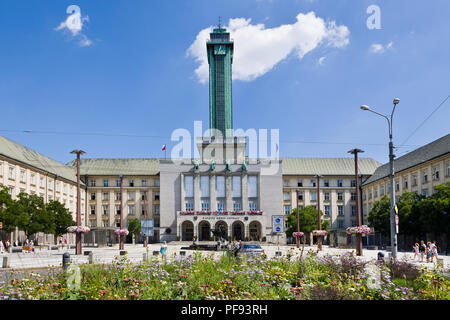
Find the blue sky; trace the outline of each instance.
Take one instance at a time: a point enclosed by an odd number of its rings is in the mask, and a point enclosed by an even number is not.
[[[349,157],[347,151],[356,147],[365,150],[364,157],[371,157],[383,163],[388,161],[388,134],[386,120],[371,113],[362,111],[358,108],[363,103],[382,113],[391,113],[393,97],[401,98],[394,117],[394,143],[400,145],[450,93],[449,82],[450,58],[450,2],[446,0],[427,1],[277,0],[219,1],[212,0],[170,1],[98,1],[22,1],[2,0],[0,4],[0,101],[1,115],[0,134],[6,137],[64,163],[73,159],[70,151],[79,147],[87,152],[86,157],[165,157],[160,147],[166,143],[169,149],[176,143],[170,141],[171,132],[179,127],[193,131],[193,120],[202,120],[204,129],[208,126],[208,83],[200,82],[196,71],[200,64],[188,51],[201,31],[216,24],[220,15],[224,26],[231,21],[246,21],[248,26],[263,24],[262,30],[277,30],[280,26],[296,24],[298,15],[314,12],[315,17],[348,29],[347,45],[333,46],[324,40],[300,58],[295,50],[253,79],[233,81],[233,119],[235,128],[280,129],[280,157]],[[395,153],[401,155],[449,133],[450,99]],[[81,8],[82,28],[75,36],[66,28],[56,29],[70,15],[65,11],[70,4]],[[368,30],[366,23],[368,6],[376,4],[381,9],[381,29]],[[265,47],[259,51],[258,58],[269,57],[277,47]],[[245,45],[235,42],[235,52]]]

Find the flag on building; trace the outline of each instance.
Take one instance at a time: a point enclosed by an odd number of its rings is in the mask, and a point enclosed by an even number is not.
[[[165,143],[162,147],[162,151],[165,151],[166,150],[166,146]]]

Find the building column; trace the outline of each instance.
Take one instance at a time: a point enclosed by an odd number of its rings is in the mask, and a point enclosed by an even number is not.
[[[197,211],[201,211],[201,199],[200,180],[200,176],[199,174],[195,174],[193,180],[194,180],[193,185],[194,183],[194,210]]]
[[[225,175],[225,183],[226,195],[225,193],[226,198],[226,202],[225,207],[226,205],[226,211],[233,211],[233,198],[232,181],[232,177],[231,175],[227,175],[226,177]]]
[[[180,178],[180,189],[181,187],[180,194],[180,200],[181,206],[180,210],[183,211],[185,211],[186,210],[185,197],[184,177],[184,175],[185,174],[181,173]]]
[[[241,209],[244,211],[248,211],[250,208],[249,209],[248,194],[248,175],[247,173],[243,173],[241,177],[241,196],[242,202],[241,200],[242,205]]]
[[[198,222],[196,221],[193,222],[194,226],[194,236],[197,240],[198,238]]]
[[[215,188],[216,182],[216,175],[210,175],[209,181],[210,183],[210,193],[209,191],[210,197],[210,209],[211,211],[215,211],[219,209],[217,207],[217,203],[216,186]]]

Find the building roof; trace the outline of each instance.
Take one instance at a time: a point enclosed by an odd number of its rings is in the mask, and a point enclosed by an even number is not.
[[[81,158],[80,163],[80,171],[81,175],[151,175],[155,175],[159,174],[159,158]],[[74,160],[67,165],[75,167],[77,162]]]
[[[318,174],[323,175],[355,175],[355,170],[354,157],[349,158],[282,158],[282,175],[314,175]],[[371,158],[358,158],[358,168],[359,174],[370,175],[382,164]]]
[[[443,155],[450,153],[450,134],[447,135],[432,142],[419,148],[400,157],[394,160],[394,169],[396,173],[421,164],[428,161]],[[378,168],[374,173],[363,185],[366,185],[373,182],[384,178],[389,176],[389,163],[386,163]]]
[[[41,154],[35,151],[10,140],[0,135],[0,154],[6,157],[20,162],[30,166],[44,171],[74,182],[77,182],[75,169]]]

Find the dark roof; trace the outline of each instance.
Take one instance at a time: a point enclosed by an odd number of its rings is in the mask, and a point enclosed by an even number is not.
[[[155,175],[159,174],[159,158],[80,158],[80,174],[84,175]],[[74,167],[76,166],[76,159],[67,164]]]
[[[416,166],[433,159],[446,154],[450,153],[450,134],[447,135],[428,144],[417,149],[394,160],[394,169],[395,173],[397,173],[412,167]],[[389,163],[386,163],[378,168],[370,178],[362,184],[365,185],[371,183],[389,176]]]
[[[314,175],[318,174],[325,175],[355,175],[355,168],[354,157],[349,158],[281,158],[282,162],[282,175]],[[370,175],[382,164],[371,158],[358,158],[358,168],[359,174],[366,175]]]

